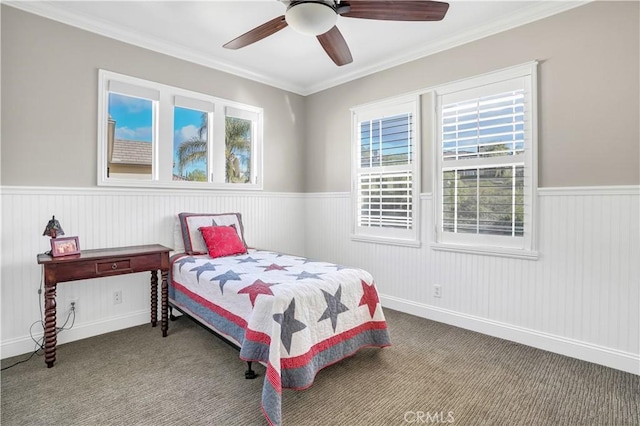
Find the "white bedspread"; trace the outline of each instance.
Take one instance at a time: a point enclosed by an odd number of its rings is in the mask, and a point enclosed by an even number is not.
[[[310,386],[319,370],[355,353],[360,348],[370,346],[384,347],[390,345],[386,323],[372,276],[363,270],[310,259],[266,251],[251,250],[245,255],[211,259],[207,255],[174,257],[170,290],[170,302],[194,316],[234,342],[241,348],[240,356],[243,360],[263,362],[267,367],[262,398],[263,411],[270,424],[281,424],[281,388],[303,389]]]

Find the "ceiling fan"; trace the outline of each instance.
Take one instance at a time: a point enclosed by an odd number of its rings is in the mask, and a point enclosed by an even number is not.
[[[226,49],[239,49],[263,39],[275,33],[288,26],[301,33],[308,35],[316,36],[322,47],[336,65],[340,66],[352,63],[352,56],[344,38],[336,26],[338,16],[364,19],[402,21],[438,21],[443,19],[449,7],[448,3],[436,1],[422,0],[395,0],[389,1],[379,0],[281,0],[287,7],[286,13],[263,24],[251,30],[223,45]]]

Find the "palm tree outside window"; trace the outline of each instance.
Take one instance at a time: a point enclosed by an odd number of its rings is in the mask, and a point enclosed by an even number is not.
[[[249,183],[251,179],[251,158],[252,124],[251,120],[227,116],[225,120],[225,183]],[[208,154],[208,113],[201,113],[201,119],[197,134],[181,142],[177,149],[177,173],[174,173],[174,180],[207,181],[206,165]],[[204,170],[197,168],[187,171],[189,167],[195,165],[204,166]]]

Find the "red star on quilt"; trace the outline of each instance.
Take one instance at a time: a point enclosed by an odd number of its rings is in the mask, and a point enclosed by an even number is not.
[[[369,309],[370,315],[373,318],[376,308],[376,307],[379,302],[378,294],[373,284],[369,285],[363,280],[361,282],[364,294],[363,295],[358,306],[367,305]]]
[[[238,294],[247,294],[249,295],[252,306],[255,306],[255,301],[258,295],[262,294],[267,295],[273,295],[273,294],[269,287],[277,283],[266,283],[259,279],[252,284],[238,291]]]
[[[261,266],[259,267],[265,268],[265,272],[275,270],[282,270],[287,271],[287,269],[286,268],[290,266],[288,266],[279,265],[277,264],[273,263],[268,266]]]

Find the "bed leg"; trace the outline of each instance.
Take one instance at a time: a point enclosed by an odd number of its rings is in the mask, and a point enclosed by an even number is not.
[[[179,318],[175,316],[173,314],[173,309],[170,305],[169,307],[169,317],[171,321],[175,321]]]
[[[252,369],[252,363],[251,361],[247,361],[247,364],[248,368],[245,372],[245,379],[254,379],[258,376],[257,375]]]

